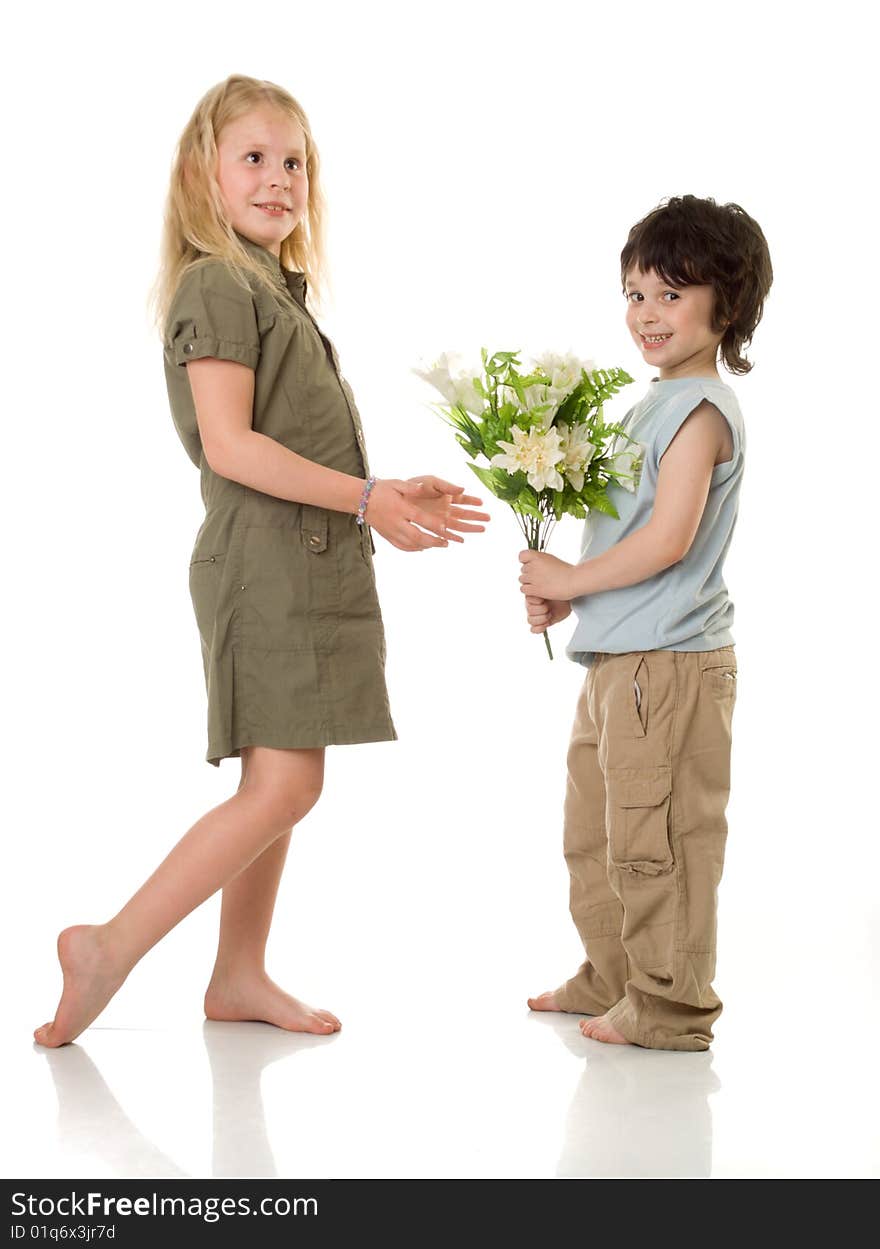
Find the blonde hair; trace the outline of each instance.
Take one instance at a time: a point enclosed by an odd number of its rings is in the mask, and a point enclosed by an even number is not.
[[[164,338],[167,315],[183,273],[206,258],[223,259],[243,286],[247,286],[246,273],[265,283],[270,282],[265,269],[252,259],[237,237],[225,210],[217,178],[218,139],[225,127],[253,109],[269,107],[300,124],[305,136],[309,188],[306,214],[280,246],[281,267],[303,271],[308,280],[310,302],[318,303],[326,285],[326,259],[324,247],[325,207],[321,186],[319,156],[304,109],[285,89],[271,82],[235,74],[213,87],[201,98],[179,139],[173,159],[160,246],[160,268],[147,298],[160,334]]]

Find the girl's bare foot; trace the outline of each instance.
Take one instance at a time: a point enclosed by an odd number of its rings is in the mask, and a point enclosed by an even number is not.
[[[578,1026],[585,1037],[608,1043],[627,1045],[632,1044],[607,1021],[607,1017],[603,1015],[579,1021]]]
[[[535,998],[531,998],[527,999],[527,1003],[530,1009],[537,1011],[561,1011],[562,1009],[557,1003],[554,991],[547,991]]]
[[[120,965],[104,925],[78,925],[63,930],[58,936],[57,949],[63,975],[63,990],[54,1020],[34,1030],[34,1038],[39,1044],[52,1048],[71,1042],[95,1020],[122,984],[131,968]]]
[[[341,1022],[329,1011],[313,1008],[286,993],[264,973],[222,978],[215,974],[205,995],[204,1006],[206,1017],[213,1020],[232,1021],[255,1020],[269,1023],[289,1031],[328,1034],[341,1030]]]

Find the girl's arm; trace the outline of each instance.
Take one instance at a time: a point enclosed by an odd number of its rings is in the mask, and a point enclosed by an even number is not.
[[[252,428],[255,371],[240,363],[207,357],[186,364],[203,451],[211,469],[219,475],[275,497],[353,514],[357,514],[365,480],[316,464]],[[403,482],[377,480],[367,504],[365,520],[395,546],[408,551],[447,545],[445,537],[425,533],[415,525],[443,534],[445,518],[425,512],[413,501],[412,487],[408,493]]]

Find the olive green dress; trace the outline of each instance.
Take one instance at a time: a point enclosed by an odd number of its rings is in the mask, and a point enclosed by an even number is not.
[[[208,258],[184,274],[173,299],[163,340],[166,382],[174,425],[190,458],[200,468],[205,515],[192,552],[188,581],[201,642],[208,701],[206,760],[217,767],[222,758],[240,756],[242,746],[298,748],[396,739],[384,677],[385,641],[373,570],[373,546],[368,527],[359,528],[353,515],[280,499],[214,473],[204,456],[185,364],[207,356],[240,362],[256,371],[252,428],[316,463],[362,478],[369,472],[360,418],[350,389],[340,374],[336,352],[307,309],[305,275],[283,269],[275,255],[239,234],[239,240],[272,277],[271,291],[249,275],[247,291],[238,284],[224,262]]]

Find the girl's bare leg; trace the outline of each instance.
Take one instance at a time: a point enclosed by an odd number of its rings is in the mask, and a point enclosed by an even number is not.
[[[103,925],[80,925],[63,930],[58,939],[58,953],[64,979],[62,995],[54,1020],[34,1030],[35,1041],[52,1048],[73,1040],[98,1016],[143,955],[192,910],[238,874],[309,811],[320,794],[323,774],[323,749],[265,751],[270,758],[253,779],[242,784],[235,795],[203,816],[181,839],[155,871],[115,917]]]
[[[265,952],[278,889],[291,838],[290,830],[273,842],[246,868],[223,888],[218,949],[214,969],[204,1002],[205,1016],[217,1020],[262,1020],[292,1031],[329,1032],[340,1030],[340,1020],[328,1011],[312,1008],[287,993],[268,976],[265,969]],[[242,749],[242,786],[257,783],[260,773],[273,767],[272,755],[279,753],[262,747]]]

